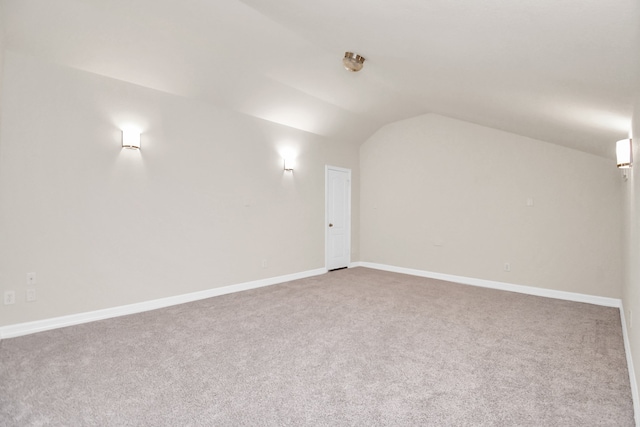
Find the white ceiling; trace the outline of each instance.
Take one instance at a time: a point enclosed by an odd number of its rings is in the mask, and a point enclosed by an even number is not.
[[[321,0],[3,0],[5,48],[76,68],[176,94],[196,98],[258,117],[314,133],[359,144],[383,124],[432,112],[578,149],[612,158],[615,140],[625,137],[630,129],[633,102],[640,82],[640,2],[633,0]],[[351,74],[341,67],[341,58],[347,49],[367,57],[363,71]]]

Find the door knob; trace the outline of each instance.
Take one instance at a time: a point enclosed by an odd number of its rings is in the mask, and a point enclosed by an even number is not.
[[[333,224],[331,223],[329,223],[329,227],[333,227]]]

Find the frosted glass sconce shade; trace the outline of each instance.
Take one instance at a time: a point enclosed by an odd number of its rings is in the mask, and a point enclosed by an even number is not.
[[[284,158],[284,171],[293,172],[294,163],[293,159]]]
[[[616,146],[617,168],[630,168],[632,165],[632,139],[624,139],[617,141]]]
[[[140,149],[140,132],[135,130],[127,129],[122,131],[122,147],[129,149]]]

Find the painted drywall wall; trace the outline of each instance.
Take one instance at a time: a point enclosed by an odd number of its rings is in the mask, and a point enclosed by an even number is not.
[[[628,176],[628,181],[621,180],[624,196],[623,234],[624,238],[624,248],[623,252],[624,266],[623,296],[622,297],[628,336],[636,378],[636,384],[640,384],[640,330],[637,325],[640,314],[640,178],[638,171],[638,159],[640,159],[640,142],[636,136],[633,140],[633,157],[636,162],[633,168],[627,170]],[[640,135],[640,90],[637,94],[632,124],[632,136]],[[640,418],[640,413],[635,415]]]
[[[620,177],[611,160],[508,133],[432,114],[390,124],[381,129],[361,146],[361,259],[365,261],[481,279],[615,298],[621,298],[621,204]],[[511,272],[504,271],[504,263],[509,263]]]
[[[3,79],[2,76],[3,72],[4,56],[5,47],[6,31],[6,6],[4,1],[0,1],[0,100],[2,97],[2,83]],[[0,112],[0,120],[1,118],[1,110]]]
[[[0,326],[106,308],[324,267],[324,197],[325,163],[353,169],[353,259],[358,260],[358,146],[335,141],[194,100],[177,96],[45,62],[7,51],[5,55],[0,161],[0,290],[16,290],[17,304],[1,307]],[[127,125],[141,127],[141,151],[122,150],[120,129]],[[37,272],[37,302],[25,302],[26,272]],[[283,172],[282,150],[294,151],[297,165],[293,173]]]

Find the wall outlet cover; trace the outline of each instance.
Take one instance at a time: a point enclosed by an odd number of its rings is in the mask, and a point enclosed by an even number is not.
[[[4,294],[4,304],[7,305],[15,304],[15,291],[5,291]]]

